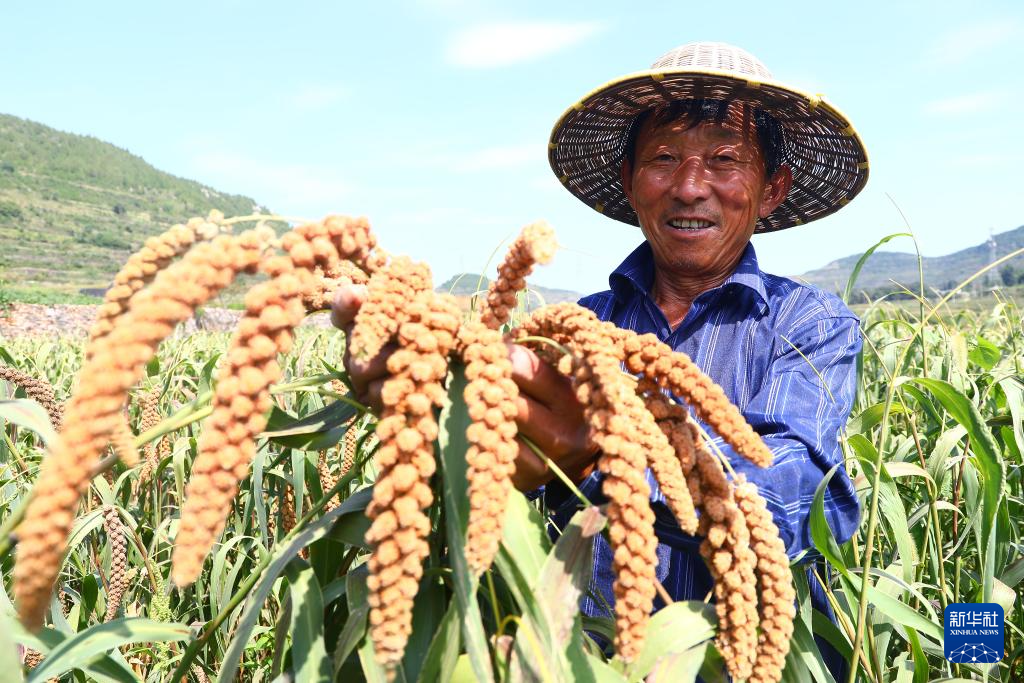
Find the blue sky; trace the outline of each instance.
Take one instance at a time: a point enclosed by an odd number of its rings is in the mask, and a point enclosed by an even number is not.
[[[368,215],[386,249],[429,262],[439,283],[459,270],[479,270],[495,248],[525,223],[544,217],[553,225],[564,248],[534,279],[540,284],[586,292],[606,288],[607,273],[642,239],[638,230],[599,216],[564,191],[548,169],[545,146],[552,124],[573,101],[614,76],[644,68],[673,46],[700,39],[736,43],[761,59],[778,79],[824,94],[853,120],[869,150],[872,177],[863,193],[841,212],[812,224],[754,239],[765,270],[794,275],[868,248],[881,237],[904,227],[894,203],[905,213],[926,255],[947,254],[1024,223],[1021,112],[1024,101],[1024,2],[974,2],[750,3],[495,2],[460,0],[412,0],[392,3],[208,2],[4,3],[0,13],[0,111],[113,142],[164,170],[231,192],[249,195],[279,213],[314,218],[330,212]]]

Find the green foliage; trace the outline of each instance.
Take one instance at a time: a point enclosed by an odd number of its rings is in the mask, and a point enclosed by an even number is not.
[[[0,278],[0,318],[10,315],[15,299],[7,282],[2,278]]]
[[[0,220],[15,220],[23,218],[23,213],[21,207],[17,204],[10,201],[0,201]]]

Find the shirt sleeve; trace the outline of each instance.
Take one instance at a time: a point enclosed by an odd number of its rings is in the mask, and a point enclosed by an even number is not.
[[[717,437],[713,441],[727,456],[733,468],[758,486],[778,527],[790,558],[812,547],[809,526],[810,510],[815,491],[829,470],[843,461],[840,435],[848,419],[855,397],[857,377],[857,360],[862,344],[858,320],[851,316],[822,318],[807,323],[788,334],[780,334],[778,350],[761,387],[743,409],[744,415],[775,455],[773,464],[766,468],[759,468],[740,456]],[[824,491],[824,513],[836,538],[841,544],[853,536],[859,523],[861,507],[845,467],[840,466]]]
[[[847,421],[856,392],[857,360],[862,344],[858,321],[854,316],[819,318],[786,333],[780,333],[778,347],[760,388],[741,411],[774,454],[773,464],[767,468],[757,467],[738,454],[704,425],[714,444],[728,458],[733,469],[757,485],[768,506],[791,558],[812,547],[809,528],[810,509],[815,491],[829,470],[843,459],[839,436]],[[860,505],[845,467],[839,467],[824,493],[824,514],[840,544],[851,538],[859,523]],[[535,494],[544,494],[549,509],[567,517],[567,508],[575,505],[575,499],[557,480]],[[595,503],[602,500],[600,475],[596,471],[579,483],[580,491]],[[664,505],[664,499],[649,469],[646,476],[652,490],[652,503]],[[657,514],[659,520],[671,519],[671,514]],[[671,535],[681,534],[677,527]]]

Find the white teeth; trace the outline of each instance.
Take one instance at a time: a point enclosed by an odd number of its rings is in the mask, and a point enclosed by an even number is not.
[[[700,220],[676,220],[674,219],[669,221],[669,225],[675,228],[682,229],[697,229],[710,227],[714,224],[712,222]]]

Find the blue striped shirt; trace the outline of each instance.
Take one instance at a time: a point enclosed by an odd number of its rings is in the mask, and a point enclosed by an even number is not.
[[[655,268],[651,249],[645,241],[609,276],[610,290],[584,297],[579,303],[595,312],[599,318],[639,333],[652,333],[675,350],[687,353],[725,392],[774,453],[774,463],[765,470],[752,465],[716,437],[715,444],[728,457],[734,469],[759,486],[791,558],[812,547],[808,522],[812,498],[824,474],[843,459],[838,437],[848,418],[856,390],[857,358],[862,344],[857,317],[836,297],[815,288],[760,271],[753,245],[748,245],[734,273],[723,284],[699,295],[674,331],[651,296]],[[659,542],[657,576],[674,600],[704,599],[713,585],[698,549],[699,540],[680,531],[652,475],[648,469]],[[823,509],[839,542],[849,539],[858,527],[860,509],[854,488],[844,468],[839,468],[825,492]],[[592,589],[613,605],[611,550],[603,536],[596,537]],[[576,507],[576,500],[559,484],[548,484],[545,499],[556,525],[563,529]],[[600,473],[595,472],[580,482],[581,491],[596,503],[602,502]],[[832,614],[816,581],[811,577],[812,602],[821,612]],[[588,596],[581,605],[586,615],[606,615],[603,604]]]

